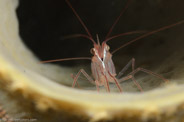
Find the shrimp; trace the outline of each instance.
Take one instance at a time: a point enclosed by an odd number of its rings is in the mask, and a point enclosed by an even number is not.
[[[141,31],[133,31],[119,34],[114,36],[110,36],[111,33],[115,25],[116,25],[120,18],[129,6],[131,0],[128,0],[125,7],[123,9],[120,14],[115,21],[107,34],[107,35],[104,41],[100,44],[100,40],[99,39],[98,34],[96,35],[97,41],[96,43],[91,34],[86,26],[76,11],[68,0],[65,0],[68,5],[72,10],[73,12],[84,28],[87,34],[76,34],[69,37],[70,38],[77,37],[81,37],[86,38],[92,41],[94,47],[89,51],[93,54],[92,58],[84,57],[71,58],[42,61],[43,63],[61,61],[69,60],[73,60],[86,59],[91,60],[91,65],[92,77],[88,75],[86,71],[84,69],[80,69],[76,76],[72,76],[74,81],[73,82],[72,87],[74,88],[76,84],[78,85],[77,81],[80,75],[83,74],[88,80],[90,82],[95,85],[98,92],[100,91],[100,90],[99,86],[103,86],[105,87],[107,92],[111,92],[110,91],[109,83],[115,83],[120,92],[122,92],[123,91],[120,85],[121,82],[131,79],[141,92],[143,91],[142,87],[139,84],[134,77],[136,73],[141,71],[159,78],[163,80],[164,82],[168,83],[168,80],[162,76],[147,69],[141,68],[142,67],[136,68],[135,67],[135,59],[133,58],[129,61],[125,67],[117,74],[116,71],[114,64],[112,60],[112,54],[126,46],[136,41],[146,37],[153,34],[170,28],[180,24],[184,23],[184,20],[178,22],[170,25],[165,26],[155,30],[149,32]],[[121,36],[133,34],[137,34],[135,33],[144,33],[144,34],[128,42],[116,49],[111,53],[109,52],[110,48],[107,44],[108,41]],[[124,76],[123,76],[125,72],[130,66],[132,70],[128,75]]]

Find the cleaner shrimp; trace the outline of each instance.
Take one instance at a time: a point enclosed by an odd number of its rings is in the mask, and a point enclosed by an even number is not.
[[[155,33],[165,30],[180,24],[184,23],[184,20],[178,22],[170,25],[165,26],[155,30],[149,31],[151,32],[139,31],[133,31],[119,34],[114,36],[110,36],[111,33],[113,29],[118,22],[120,18],[129,6],[131,0],[128,0],[125,6],[113,24],[106,36],[104,41],[100,44],[100,41],[98,35],[96,35],[97,41],[98,42],[95,41],[87,27],[82,20],[78,14],[69,1],[70,0],[65,0],[68,5],[72,10],[75,15],[81,24],[84,28],[87,34],[76,34],[69,37],[70,38],[77,37],[81,37],[86,38],[92,41],[94,47],[89,51],[93,54],[92,58],[87,57],[83,57],[69,58],[52,60],[42,61],[42,63],[55,62],[59,61],[74,60],[82,60],[84,59],[91,60],[91,64],[92,78],[84,69],[80,69],[78,73],[74,76],[72,76],[73,80],[72,88],[73,86],[74,88],[76,84],[78,85],[77,81],[80,75],[82,74],[86,77],[88,81],[95,85],[98,92],[100,91],[100,90],[99,86],[103,86],[105,87],[107,92],[110,92],[110,88],[109,83],[115,83],[120,92],[122,92],[123,91],[120,85],[121,82],[131,79],[137,87],[142,93],[143,89],[139,83],[136,80],[134,76],[137,73],[141,71],[150,75],[157,77],[167,83],[168,81],[167,79],[162,76],[147,69],[141,68],[143,67],[135,68],[135,60],[133,57],[117,75],[116,70],[114,64],[112,60],[112,54],[123,48],[136,41],[144,38]],[[109,50],[110,48],[107,44],[108,41],[121,36],[133,34],[137,34],[135,33],[145,33],[140,36],[122,45],[111,53],[110,52]],[[128,74],[129,75],[124,76],[125,71],[129,68],[130,66],[132,71]]]

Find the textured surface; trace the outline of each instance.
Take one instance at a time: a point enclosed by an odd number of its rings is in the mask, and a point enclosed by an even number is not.
[[[133,92],[131,91],[137,91],[136,87],[130,82],[121,84],[125,91],[130,91],[123,94],[115,93],[107,94],[109,93],[103,93],[99,94],[95,91],[74,89],[66,86],[71,84],[70,74],[75,69],[63,67],[59,67],[48,64],[44,65],[39,63],[39,62],[30,51],[22,43],[18,33],[18,25],[15,10],[17,4],[15,0],[0,0],[0,61],[0,71],[2,91],[1,93],[6,96],[2,100],[7,100],[7,102],[0,102],[0,103],[9,104],[15,104],[9,107],[8,109],[11,116],[11,109],[19,108],[16,112],[25,112],[25,115],[17,116],[15,114],[14,118],[23,118],[29,117],[37,119],[40,122],[45,122],[50,121],[57,122],[62,120],[65,121],[103,121],[107,120],[112,121],[132,121],[136,119],[138,121],[181,121],[182,119],[184,109],[183,105],[184,99],[183,72],[183,37],[182,33],[183,26],[178,26],[154,37],[148,39],[149,41],[142,40],[144,41],[135,44],[124,52],[121,57],[115,57],[118,67],[126,62],[120,60],[127,58],[127,62],[132,57],[135,57],[138,61],[138,66],[143,66],[153,70],[165,76],[171,81],[169,85],[157,88],[162,81],[158,81],[157,79],[147,76],[142,75],[136,76],[145,90],[145,93]],[[161,27],[175,22],[181,19],[175,15],[174,10],[178,13],[177,11],[181,11],[180,8],[182,1],[178,0],[176,2],[178,6],[176,8],[171,1],[163,1],[158,4],[161,8],[156,11],[163,11],[169,10],[174,13],[167,13],[172,15],[172,20],[165,17],[163,21],[154,22],[158,24],[155,28],[153,24],[153,29]],[[131,9],[128,13],[132,15],[137,8]],[[136,6],[136,5],[140,6],[137,1],[132,4]],[[155,15],[160,16],[157,12],[156,12]],[[165,22],[166,18],[170,22]],[[21,105],[16,105],[16,103],[21,103]],[[131,50],[135,48],[138,51]],[[157,87],[154,90],[152,86]],[[156,42],[153,40],[161,40]],[[139,15],[135,15],[136,18]],[[136,21],[140,24],[140,21]],[[141,22],[145,24],[143,20]],[[163,7],[165,4],[166,8]],[[147,11],[143,9],[142,11]]]

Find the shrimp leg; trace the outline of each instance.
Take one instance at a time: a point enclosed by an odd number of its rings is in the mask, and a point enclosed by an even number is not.
[[[74,81],[72,87],[75,87],[75,83],[76,84],[79,77],[81,73],[85,76],[88,80],[89,81],[93,84],[96,82],[86,73],[84,69],[80,69],[76,76],[74,77]]]
[[[162,76],[151,71],[143,68],[138,68],[136,69],[128,75],[133,75],[140,71],[144,72],[148,74],[152,75],[161,79],[167,83],[169,81]]]
[[[128,63],[119,73],[117,77],[118,77],[118,78],[122,76],[129,67],[132,66],[132,72],[134,72],[135,68],[135,60],[133,57]],[[119,82],[126,81],[124,80],[132,79],[132,80],[134,83],[142,93],[143,89],[142,88],[140,85],[135,79],[133,74],[131,74],[127,75],[127,76],[120,79],[119,78]]]
[[[114,83],[115,81],[117,88],[118,86],[119,91],[122,92],[122,90],[118,81],[114,75],[112,75],[108,70],[108,74],[114,79]]]
[[[134,71],[135,63],[135,59],[133,57],[124,68],[118,73],[117,78],[120,78],[131,65],[132,65],[132,71]]]
[[[74,81],[75,77],[72,73],[71,76],[73,79]],[[80,87],[77,81],[76,82],[76,83],[78,87],[79,89]]]
[[[99,93],[99,84],[97,80],[95,80],[96,88]]]

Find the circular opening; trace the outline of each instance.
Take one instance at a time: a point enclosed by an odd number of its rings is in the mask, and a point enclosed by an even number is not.
[[[80,22],[67,5],[65,1],[56,0],[54,1],[50,0],[28,1],[20,0],[20,4],[17,10],[17,13],[19,21],[20,36],[24,41],[25,45],[32,50],[34,54],[42,60],[77,57],[91,57],[90,50],[93,46],[93,43],[89,40],[82,38],[64,39],[66,36],[79,33],[84,34],[86,33]],[[137,41],[122,49],[113,55],[112,59],[113,59],[117,73],[134,57],[136,61],[135,64],[136,68],[141,67],[148,69],[161,75],[170,80],[181,78],[181,68],[183,60],[182,51],[183,51],[182,46],[183,44],[182,39],[183,25],[178,25],[178,26],[159,32]],[[112,35],[130,31],[141,30],[151,31],[177,22],[183,19],[182,14],[183,8],[181,0],[176,0],[173,4],[172,0],[155,1],[147,0],[141,1],[132,1],[128,8],[118,23],[113,30]],[[77,0],[69,0],[96,40],[95,35],[98,34],[102,42],[112,24],[126,4],[126,1],[116,0],[112,1],[100,0],[102,1],[95,0],[91,1]],[[140,72],[135,75],[136,79],[142,87],[144,91],[147,91],[158,87],[165,82],[159,78]],[[84,68],[90,76],[91,75],[90,66],[90,61],[86,60],[82,60],[78,61],[66,61],[58,63],[63,66],[74,68],[74,72],[70,72],[76,74],[79,69]],[[111,48],[111,51],[131,40],[141,35],[142,34],[135,34],[118,38],[117,38],[108,42],[108,44]],[[122,90],[130,92],[135,91],[139,91],[135,84],[130,80],[121,83]],[[84,77],[80,77],[79,83],[82,89],[95,89],[95,85],[91,85]],[[113,92],[118,90],[115,84],[110,84],[110,88]],[[131,68],[128,69],[125,75],[131,72]],[[67,77],[71,77],[69,73]],[[180,83],[180,80],[176,81]]]

